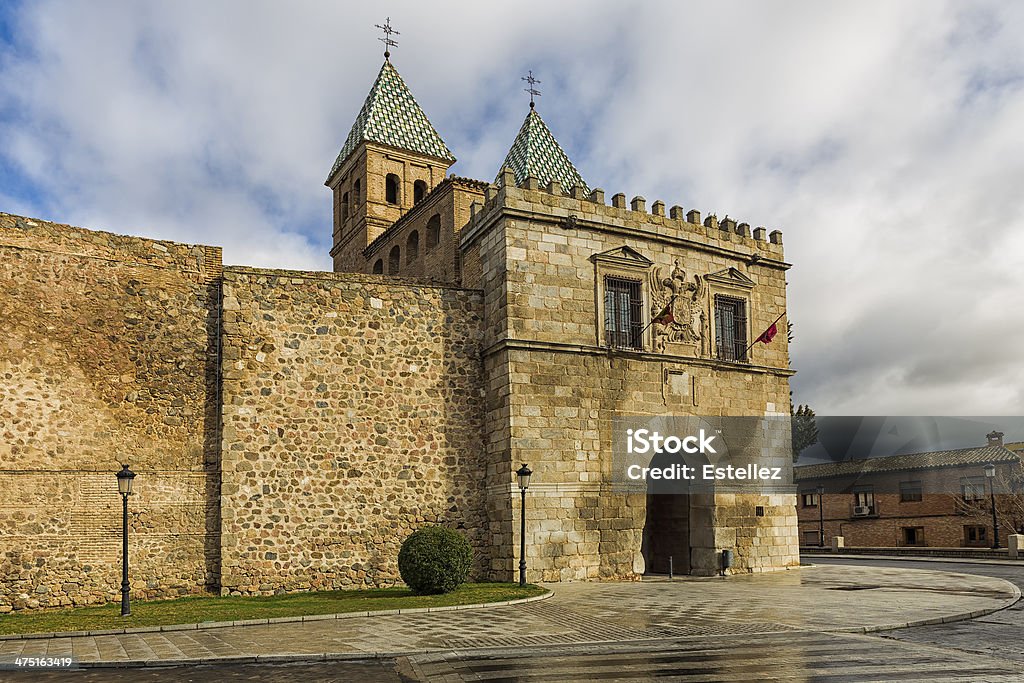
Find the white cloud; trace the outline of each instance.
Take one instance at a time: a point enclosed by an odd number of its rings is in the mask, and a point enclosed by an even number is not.
[[[1024,125],[1024,54],[1019,49],[1024,7],[1010,3],[901,2],[777,2],[768,3],[391,3],[384,10],[401,33],[393,61],[459,160],[454,172],[491,180],[527,111],[520,76],[531,67],[542,81],[539,110],[590,184],[785,230],[789,274],[796,398],[823,413],[1024,413],[1024,364],[1017,349],[1024,330],[1020,292],[1024,289]],[[329,269],[330,197],[322,182],[381,63],[377,9],[322,3],[48,3],[22,4],[17,45],[0,59],[0,157],[20,174],[1,189],[5,208],[102,229],[224,246],[227,263]]]

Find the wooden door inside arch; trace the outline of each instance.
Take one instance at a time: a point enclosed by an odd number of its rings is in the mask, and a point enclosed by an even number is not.
[[[690,541],[689,526],[690,496],[686,494],[666,493],[648,493],[647,497],[645,526],[643,532],[642,552],[645,560],[645,574],[668,574],[671,560],[673,574],[688,574],[690,570]]]

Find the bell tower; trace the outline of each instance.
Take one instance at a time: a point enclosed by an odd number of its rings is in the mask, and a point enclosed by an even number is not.
[[[332,189],[334,209],[332,258],[334,271],[370,272],[363,250],[443,180],[455,159],[420,107],[390,60],[390,53],[385,51],[385,60],[324,185]]]

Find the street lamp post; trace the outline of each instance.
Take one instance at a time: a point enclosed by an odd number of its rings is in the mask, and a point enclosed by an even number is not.
[[[128,497],[131,493],[133,480],[136,474],[130,470],[126,463],[116,474],[118,485],[118,490],[122,497],[123,505],[122,528],[122,576],[121,591],[122,595],[121,608],[121,616],[127,616],[131,615],[130,606],[130,586],[128,576]]]
[[[987,464],[984,469],[985,475],[989,480],[990,490],[991,511],[993,526],[993,538],[992,549],[996,549],[1000,548],[999,541],[999,532],[994,493],[994,480],[996,469],[995,464]]]
[[[524,463],[520,469],[516,472],[518,482],[521,492],[521,527],[519,573],[519,582],[520,586],[526,586],[526,562],[525,557],[526,547],[525,543],[526,525],[525,507],[526,493],[532,473],[528,466]]]
[[[819,546],[823,548],[825,545],[825,538],[823,520],[823,512],[824,502],[823,500],[824,486],[820,485],[817,487],[819,516]]]

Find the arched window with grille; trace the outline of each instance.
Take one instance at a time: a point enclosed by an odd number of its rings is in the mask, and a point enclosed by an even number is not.
[[[396,245],[392,247],[389,253],[388,270],[390,275],[395,275],[399,273],[400,267],[400,247]]]
[[[409,264],[413,263],[418,257],[419,251],[419,236],[418,231],[412,231],[407,240],[406,251],[407,254],[406,259],[406,263]]]
[[[400,180],[398,176],[394,174],[387,174],[385,181],[385,192],[387,204],[400,204]]]
[[[440,238],[441,219],[439,214],[434,214],[428,221],[426,229],[426,247],[428,251],[434,249],[439,244]]]

